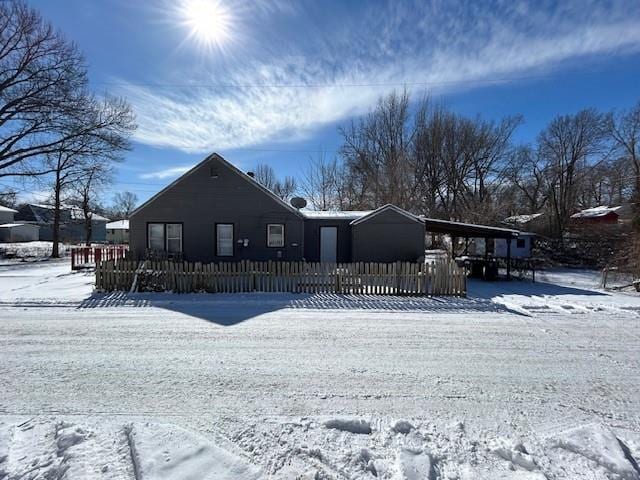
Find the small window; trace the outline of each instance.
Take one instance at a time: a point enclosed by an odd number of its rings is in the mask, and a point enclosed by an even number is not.
[[[166,248],[167,252],[172,253],[182,253],[182,224],[167,224],[166,227]]]
[[[149,223],[148,226],[148,248],[151,250],[157,250],[161,251],[165,249],[165,237],[164,224],[160,223]]]
[[[216,256],[233,256],[234,243],[233,234],[233,224],[216,224]]]
[[[526,243],[525,240],[526,239],[517,239],[516,242],[516,246],[518,249],[522,249],[525,248]]]
[[[284,247],[285,242],[284,237],[284,224],[267,224],[267,247]]]

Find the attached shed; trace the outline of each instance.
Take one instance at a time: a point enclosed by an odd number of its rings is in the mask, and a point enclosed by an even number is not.
[[[39,226],[34,224],[22,223],[9,223],[0,225],[0,242],[22,242],[35,241],[39,240]]]
[[[425,257],[425,227],[422,219],[394,205],[387,204],[351,222],[352,230],[352,257],[354,262],[366,261],[374,262],[416,261]]]
[[[520,259],[529,258],[532,256],[533,243],[536,235],[534,233],[520,232],[518,238],[508,240],[504,238],[499,238],[495,239],[494,248],[494,256],[500,258],[506,258],[508,255],[508,250],[507,241],[511,242],[510,254],[511,258],[516,258]]]

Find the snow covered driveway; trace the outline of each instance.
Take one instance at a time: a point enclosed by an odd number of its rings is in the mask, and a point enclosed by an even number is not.
[[[414,478],[443,479],[640,478],[640,298],[553,284],[472,284],[470,299],[436,299],[287,295],[92,295],[88,276],[68,273],[68,265],[53,263],[0,267],[0,478],[67,478],[251,478],[262,475],[289,478]]]

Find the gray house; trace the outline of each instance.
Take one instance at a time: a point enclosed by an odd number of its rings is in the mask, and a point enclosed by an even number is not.
[[[188,261],[210,262],[248,260],[262,261],[267,260],[342,262],[361,261],[384,262],[417,260],[424,256],[425,238],[424,222],[420,218],[393,205],[386,205],[371,211],[320,212],[299,210],[283,201],[272,192],[216,154],[212,154],[135,210],[130,216],[130,251],[138,258],[143,258],[148,251],[163,251],[169,254],[179,254]]]
[[[32,224],[40,227],[39,239],[45,241],[49,241],[53,240],[54,207],[52,205],[40,204],[27,204],[20,207],[16,216],[16,222]],[[86,241],[85,217],[82,209],[71,205],[64,205],[61,207],[60,220],[60,241],[67,243],[79,243]],[[95,242],[104,242],[106,239],[106,223],[110,220],[96,213],[91,213],[92,236],[91,240]]]

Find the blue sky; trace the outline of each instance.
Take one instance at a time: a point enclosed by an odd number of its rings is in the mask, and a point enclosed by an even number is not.
[[[380,96],[406,85],[416,99],[426,92],[459,113],[494,119],[513,114],[524,114],[525,124],[517,131],[517,141],[530,142],[552,117],[591,106],[602,109],[627,108],[640,100],[640,1],[617,1],[459,1],[217,0],[166,0],[132,2],[127,0],[30,0],[30,4],[79,45],[87,58],[92,89],[125,96],[134,107],[139,125],[131,151],[120,166],[114,190],[132,190],[144,200],[214,150],[246,171],[261,163],[271,164],[280,175],[301,175],[311,156],[323,151],[332,156],[341,144],[337,127],[368,111]],[[194,19],[185,14],[191,2],[211,2],[219,21],[210,22],[219,32],[194,32]]]

